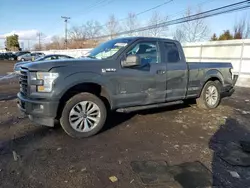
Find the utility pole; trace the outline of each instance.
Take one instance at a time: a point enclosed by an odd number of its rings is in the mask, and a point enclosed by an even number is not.
[[[37,34],[39,45],[39,50],[41,50],[41,36],[44,35],[40,32],[37,33]]]
[[[28,50],[30,50],[30,40],[28,38]]]
[[[62,19],[64,19],[65,25],[65,49],[67,49],[67,41],[68,43],[67,38],[67,25],[68,21],[70,18],[71,17],[61,16]]]

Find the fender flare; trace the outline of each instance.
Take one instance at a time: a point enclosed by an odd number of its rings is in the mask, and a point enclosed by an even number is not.
[[[210,80],[215,79],[219,80],[223,87],[224,83],[224,80],[222,75],[220,71],[215,69],[210,69],[212,70],[208,70],[204,75],[204,77],[201,87],[199,94],[199,96],[200,96],[203,89],[206,83]]]
[[[112,90],[113,91],[115,91],[114,88],[113,84],[105,77],[99,74],[91,72],[80,72],[76,73],[69,75],[62,80],[60,81],[64,83],[58,83],[58,85],[62,85],[62,87],[59,91],[61,92],[56,95],[61,99],[67,91],[68,91],[72,88],[78,85],[86,83],[91,84],[96,84],[101,86],[101,87],[108,96],[108,99],[112,108],[113,104]]]

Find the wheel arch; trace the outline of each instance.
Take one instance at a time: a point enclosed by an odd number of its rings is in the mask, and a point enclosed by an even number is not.
[[[65,90],[63,94],[60,98],[59,101],[59,105],[57,111],[57,119],[59,119],[61,115],[63,109],[66,103],[70,98],[79,93],[84,92],[88,92],[93,94],[100,98],[104,103],[107,108],[108,109],[112,109],[113,105],[113,101],[112,100],[110,91],[108,90],[106,86],[101,83],[92,81],[87,81],[89,82],[82,82],[76,83],[73,85],[72,85],[66,89]]]
[[[224,84],[223,77],[220,71],[215,69],[210,69],[212,70],[207,71],[205,75],[203,83],[200,91],[198,96],[199,98],[201,94],[204,87],[207,83],[207,82],[212,81],[218,81],[221,85],[222,87]]]

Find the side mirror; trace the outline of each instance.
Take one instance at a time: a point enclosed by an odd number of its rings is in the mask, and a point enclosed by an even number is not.
[[[137,55],[128,55],[125,60],[121,62],[122,67],[129,67],[136,66],[140,65],[140,57]]]

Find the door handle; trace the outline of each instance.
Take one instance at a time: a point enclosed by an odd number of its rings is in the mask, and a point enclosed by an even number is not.
[[[165,74],[167,72],[164,70],[157,70],[156,73],[159,74]]]

